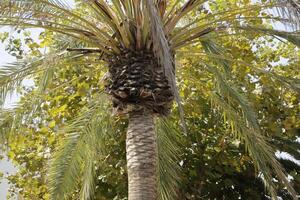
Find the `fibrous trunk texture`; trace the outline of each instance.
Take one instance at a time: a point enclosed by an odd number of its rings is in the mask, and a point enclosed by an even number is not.
[[[110,61],[109,71],[110,73],[110,79],[107,86],[107,91],[113,98],[114,107],[116,107],[119,113],[129,113],[133,108],[144,107],[158,114],[167,115],[169,112],[174,96],[164,72],[162,67],[158,65],[157,60],[151,52],[141,51],[126,51],[121,54],[113,56]]]
[[[134,111],[129,114],[129,124],[127,133],[126,144],[127,159],[128,179],[128,184],[129,200],[158,200],[158,191],[157,187],[158,177],[158,158],[156,138],[154,126],[154,122],[153,115],[152,111],[143,109],[138,111]]]

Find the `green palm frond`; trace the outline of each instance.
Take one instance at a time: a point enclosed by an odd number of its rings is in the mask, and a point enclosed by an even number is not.
[[[39,86],[39,93],[43,93],[42,92],[46,91],[47,86],[50,85],[53,79],[55,68],[51,68],[53,67],[45,69],[41,78],[41,80]]]
[[[52,199],[66,199],[76,188],[78,184],[78,180],[80,176],[80,171],[82,160],[81,154],[85,149],[81,146],[83,145],[80,136],[76,135],[69,135],[66,141],[63,146],[59,151],[55,153],[55,157],[51,163],[49,171],[49,179],[50,191],[52,195]]]
[[[42,0],[43,1],[36,0],[32,0],[18,1],[20,0],[9,1],[5,0],[0,6],[0,14],[1,18],[0,21],[0,25],[10,25],[19,27],[30,28],[43,28],[52,31],[64,34],[75,38],[82,41],[95,45],[100,48],[104,51],[108,52],[108,48],[110,48],[117,51],[116,45],[115,41],[111,40],[111,36],[104,27],[100,28],[93,23],[92,22],[93,20],[83,18],[77,13],[71,9],[64,6],[58,1]]]
[[[13,111],[12,110],[8,110],[0,109],[0,143],[1,146],[6,144],[9,134],[11,131],[13,127],[14,115]]]
[[[68,54],[67,50],[59,53],[50,53],[46,55],[39,58],[29,59],[20,60],[13,63],[1,66],[0,71],[0,105],[4,105],[3,104],[8,94],[12,94],[13,91],[21,85],[23,80],[27,78],[32,78],[36,73],[44,72],[42,78],[40,86],[40,91],[43,91],[47,86],[51,80],[53,74],[53,70],[57,67],[60,66],[61,62],[65,62],[69,60],[73,60],[74,57],[82,56],[83,54],[81,52],[77,52]]]
[[[237,89],[231,85],[229,83],[226,79],[216,67],[212,67],[207,65],[207,70],[213,74],[218,83],[218,90],[221,94],[223,96],[233,101],[239,105],[248,123],[250,123],[253,128],[255,128],[256,131],[260,130],[255,112],[252,108],[252,107],[245,97],[239,93]]]
[[[300,47],[300,32],[293,32],[281,31],[273,29],[269,29],[261,27],[248,26],[244,26],[242,27],[236,27],[241,29],[252,32],[262,33],[263,34],[272,36],[277,37],[275,36],[285,39],[291,43],[299,47]]]
[[[273,149],[269,145],[264,137],[261,132],[254,127],[239,115],[237,110],[232,106],[224,99],[219,95],[215,93],[211,95],[213,101],[219,109],[223,111],[226,118],[228,122],[231,126],[236,137],[240,138],[244,141],[246,148],[252,158],[255,165],[257,169],[263,176],[261,177],[264,181],[266,187],[273,199],[277,199],[277,193],[276,188],[273,182],[273,174],[276,174],[278,179],[286,186],[293,199],[297,199],[297,192],[293,188],[289,182],[285,174],[284,175],[284,170],[276,159]]]
[[[101,153],[101,149],[106,146],[101,144],[105,142],[105,137],[111,132],[113,132],[110,119],[111,117],[110,112],[106,112],[107,102],[104,96],[97,96],[87,107],[83,109],[81,113],[64,128],[60,131],[66,136],[64,141],[55,154],[51,162],[49,172],[49,183],[51,194],[53,199],[64,199],[68,197],[79,187],[80,189],[80,197],[83,199],[90,199],[93,197],[95,188],[95,166],[99,161],[98,159],[94,160],[90,158],[98,158]]]
[[[224,113],[225,117],[232,126],[234,132],[237,137],[245,142],[246,148],[252,158],[258,170],[262,172],[264,180],[268,190],[274,199],[276,196],[276,188],[272,181],[273,171],[277,175],[281,182],[285,184],[290,194],[296,199],[297,194],[287,179],[282,168],[276,158],[273,150],[266,141],[260,129],[256,114],[250,103],[244,95],[239,92],[230,80],[230,63],[221,57],[214,60],[217,65],[222,66],[224,73],[223,73],[216,67],[206,65],[205,69],[213,75],[217,83],[217,89],[218,93],[213,93],[211,97],[213,101]],[[202,41],[202,45],[206,53],[210,54],[211,53],[222,56],[224,51],[211,40]],[[242,115],[238,114],[242,112]]]
[[[276,81],[277,81],[285,87],[285,88],[290,89],[300,94],[300,79],[294,78],[288,78],[277,74],[271,71],[269,71],[261,69],[255,67],[251,68],[259,74],[263,74],[267,76]]]
[[[206,39],[201,40],[201,44],[206,55],[207,54],[209,57],[213,55],[214,63],[218,65],[223,67],[225,72],[227,73],[231,70],[229,60],[228,62],[228,57],[225,55],[224,55],[226,51],[219,45],[211,39],[208,37],[204,38]]]
[[[18,61],[14,63],[8,64],[4,66],[1,66],[0,71],[0,105],[4,105],[3,104],[8,94],[11,94],[16,88],[20,86],[23,80],[33,74],[37,71],[42,62],[42,59],[35,59],[32,61],[25,61],[27,60],[22,61]]]
[[[159,119],[156,123],[156,128],[157,138],[159,157],[159,169],[160,173],[159,182],[160,200],[170,200],[178,198],[178,193],[179,185],[181,177],[181,170],[179,164],[179,153],[180,141],[181,137],[179,132],[175,129],[167,119]]]
[[[82,180],[82,185],[80,193],[80,199],[84,200],[88,200],[93,199],[93,198],[95,194],[95,180],[96,176],[95,169],[96,168],[95,161],[89,158],[91,158],[91,156],[96,156],[94,155],[96,154],[92,153],[90,154],[84,155],[86,156],[84,157],[89,159],[84,162],[84,172],[81,178]]]
[[[230,64],[236,62],[240,65],[247,66],[251,65],[250,64],[246,62],[232,58],[231,59],[229,55],[224,55],[223,51],[221,55],[219,49],[220,50],[223,48],[218,49],[219,53],[218,52],[212,53],[211,52],[206,50],[205,53],[193,52],[181,51],[179,52],[183,54],[186,56],[205,56],[212,60],[217,64],[223,66],[225,72],[229,72],[226,70],[230,69]],[[251,69],[259,76],[265,75],[274,81],[278,82],[287,89],[288,89],[292,90],[298,93],[300,93],[300,79],[287,77],[280,75],[279,74],[272,71],[267,70],[252,66]],[[206,37],[201,43],[204,44],[209,41]],[[214,46],[217,44],[213,44],[214,47],[218,47],[219,48],[219,46]],[[208,48],[206,47],[202,46],[204,47],[202,48]]]
[[[4,140],[0,140],[0,144],[5,146],[8,141],[9,143],[8,139],[12,137],[16,134],[24,133],[23,129],[25,124],[26,128],[28,124],[32,122],[32,120],[36,113],[37,109],[36,101],[37,101],[36,97],[34,96],[29,96],[31,97],[27,99],[23,99],[20,103],[19,101],[14,107],[10,108],[0,108],[0,137]]]
[[[238,62],[238,64],[246,66],[249,66],[249,63],[231,58],[231,57],[224,52],[226,51],[211,39],[207,37],[202,40],[201,39],[201,43],[205,52],[203,55],[205,55],[211,59],[213,59],[214,63],[218,65],[223,67],[224,71],[229,75],[230,69],[230,64],[234,62]],[[300,93],[300,80],[296,78],[290,78],[279,75],[278,74],[271,71],[264,70],[254,66],[250,68],[255,72],[260,75],[265,75],[276,81],[277,81],[282,84],[285,88],[290,89],[298,93]],[[211,68],[211,70],[216,70],[213,68]],[[219,76],[221,75],[220,73]]]
[[[234,124],[234,127],[237,127],[236,131],[236,136],[241,139],[245,142],[246,148],[253,160],[258,170],[262,172],[268,190],[273,197],[276,197],[276,190],[274,185],[272,182],[272,175],[274,171],[282,183],[283,182],[292,196],[296,198],[297,194],[292,187],[284,174],[284,171],[278,162],[275,157],[274,152],[271,147],[267,144],[266,140],[262,134],[260,130],[256,115],[250,104],[244,96],[240,93],[233,87],[227,83],[226,79],[222,77],[221,73],[215,68],[207,66],[209,71],[215,75],[213,76],[217,79],[220,94],[213,94],[212,98],[216,104],[223,110],[226,116],[229,120],[229,124]],[[238,107],[242,112],[242,118],[238,113],[240,112],[234,108],[234,106],[226,102],[235,102]]]
[[[241,17],[245,14],[252,12],[258,12],[264,10],[271,9],[277,6],[279,8],[285,8],[286,4],[281,3],[279,4],[275,4],[271,2],[266,3],[256,3],[245,6],[247,7],[233,8],[229,8],[224,11],[216,12],[206,16],[197,18],[197,17],[193,20],[187,20],[188,23],[184,22],[180,23],[180,26],[176,27],[170,36],[170,40],[172,45],[171,48],[178,49],[187,45],[197,42],[196,38],[197,39],[211,32],[227,32],[230,28],[232,33],[232,28],[240,28],[236,25],[244,24],[246,20],[264,20],[262,19],[271,20],[274,22],[280,22],[283,24],[297,23],[294,21],[292,22],[284,16],[251,16]],[[275,35],[284,38],[298,46],[299,46],[299,33],[295,32],[290,32],[271,30],[270,31],[266,28],[260,27],[262,28],[255,28],[257,32],[258,32],[270,35]],[[250,31],[251,27],[243,29],[249,31]],[[299,28],[294,30],[299,32]],[[227,24],[225,26],[219,24]]]
[[[232,24],[237,21],[241,21],[241,20],[249,18],[250,17],[240,17],[246,13],[251,12],[257,12],[262,10],[263,9],[271,8],[275,5],[271,4],[252,4],[254,5],[241,6],[237,8],[233,8],[229,7],[225,10],[219,11],[214,11],[214,13],[196,18],[193,20],[187,20],[187,22],[180,23],[176,29],[172,32],[171,39],[178,38],[180,38],[184,36],[195,36],[199,34],[205,29],[209,27],[212,29],[218,30],[218,29],[223,27],[221,26],[220,28],[220,24],[228,24],[226,25]],[[252,16],[252,19],[260,19],[263,17],[257,16]],[[274,18],[274,20],[284,20],[284,19],[277,17],[278,18]]]
[[[41,74],[37,76],[40,78],[38,88],[38,92],[41,93],[46,92],[48,87],[52,82],[54,77],[55,71],[56,71],[61,67],[67,65],[71,65],[80,64],[85,67],[87,63],[91,64],[95,62],[90,59],[90,61],[81,59],[82,58],[87,54],[100,53],[98,52],[104,53],[100,50],[98,49],[94,49],[86,48],[84,49],[65,49],[67,50],[60,53],[52,53],[48,55],[44,56],[44,57],[43,61],[39,67],[41,68],[40,70],[35,73],[40,72]],[[61,87],[67,85],[69,82],[68,82],[58,86]],[[52,92],[58,88],[54,88],[50,90]],[[92,58],[92,55],[89,55],[89,57]],[[99,65],[99,62],[95,63]],[[71,82],[75,80],[70,80],[70,82]]]

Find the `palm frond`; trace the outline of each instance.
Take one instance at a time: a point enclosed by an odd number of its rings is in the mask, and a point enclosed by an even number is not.
[[[253,5],[241,6],[237,8],[236,7],[232,8],[230,7],[224,10],[220,11],[215,11],[215,12],[205,16],[197,17],[193,20],[188,20],[187,22],[189,23],[181,23],[172,33],[170,37],[172,38],[176,37],[180,37],[183,35],[192,35],[199,31],[200,31],[208,27],[220,27],[220,24],[231,24],[236,20],[241,19],[241,15],[243,15],[248,12],[255,12],[272,7],[274,5],[272,4],[255,4]],[[253,19],[259,19],[260,17],[256,16],[258,17],[253,16]]]
[[[178,49],[190,44],[195,43],[194,39],[195,40],[207,35],[208,34],[216,30],[217,28],[210,27],[206,28],[199,27],[199,29],[191,34],[190,33],[183,35],[177,35],[177,40],[175,40],[176,38],[175,36],[171,41],[172,45],[172,49]]]
[[[252,65],[251,69],[259,76],[265,75],[266,76],[273,80],[278,82],[287,89],[293,90],[294,91],[298,93],[300,93],[300,79],[295,78],[291,78],[280,75],[279,74],[272,71],[266,70],[256,67]],[[240,65],[247,66],[251,65],[250,64],[244,61],[235,59],[230,57],[228,54],[224,55],[223,51],[222,54],[217,53],[210,53],[209,51],[205,51],[205,53],[194,52],[182,51],[178,51],[181,53],[185,55],[186,56],[205,56],[212,60],[219,65],[223,66],[225,70],[230,68],[230,64],[236,62]],[[206,37],[202,42],[202,44],[207,41]],[[205,48],[207,47],[202,46]]]
[[[84,157],[89,159],[84,162],[85,167],[84,168],[84,172],[81,179],[82,179],[82,185],[80,193],[80,199],[84,200],[88,200],[93,199],[93,198],[95,194],[95,176],[96,178],[95,167],[96,169],[95,161],[93,161],[91,156],[95,156],[94,152],[93,154],[85,155],[86,156]]]
[[[172,15],[170,16],[169,20],[166,24],[165,26],[166,34],[170,33],[175,27],[176,25],[182,17],[183,17],[188,13],[194,9],[201,4],[205,3],[208,0],[188,0],[185,4]]]
[[[211,39],[207,37],[200,41],[205,51],[205,53],[201,55],[205,55],[210,58],[213,59],[214,63],[218,65],[223,67],[224,71],[229,75],[230,69],[230,64],[234,62],[238,62],[238,64],[246,66],[249,66],[249,63],[239,60],[231,58],[231,57],[224,52],[226,51]],[[277,81],[282,84],[285,88],[293,90],[298,93],[300,93],[300,85],[299,87],[300,80],[296,78],[291,78],[285,77],[273,72],[258,68],[259,67],[252,66],[251,69],[255,72],[260,75],[265,75],[276,81]]]
[[[172,54],[171,49],[166,38],[164,31],[163,25],[161,19],[154,3],[152,0],[146,0],[146,11],[148,14],[150,22],[151,28],[151,32],[152,36],[154,53],[155,53],[161,66],[163,67],[165,75],[172,89],[174,95],[177,102],[183,129],[186,133],[186,129],[184,119],[184,113],[183,108],[181,104],[181,100],[176,83],[174,64],[174,60]]]
[[[55,154],[50,166],[49,171],[49,181],[48,181],[50,188],[50,192],[52,196],[52,199],[67,199],[76,188],[79,183],[80,171],[81,166],[82,162],[82,158],[81,153],[86,150],[82,147],[82,140],[84,140],[74,133],[73,135],[69,135],[62,148],[57,152]]]
[[[276,159],[274,152],[270,145],[266,141],[260,129],[256,114],[250,103],[244,95],[239,92],[229,80],[230,76],[230,66],[228,60],[219,58],[214,62],[224,68],[225,75],[219,71],[217,67],[213,67],[209,65],[206,65],[206,70],[213,74],[217,84],[217,89],[218,93],[213,93],[211,97],[216,105],[224,112],[225,117],[228,121],[229,124],[233,124],[232,128],[236,137],[241,138],[245,143],[246,149],[252,157],[256,167],[263,175],[263,179],[265,180],[265,184],[273,199],[276,198],[276,189],[272,180],[274,172],[282,183],[284,183],[292,197],[296,199],[297,198],[297,194],[287,179],[284,173],[284,170]],[[202,45],[206,53],[211,53],[222,56],[224,51],[222,51],[211,39],[206,41],[202,41]],[[242,115],[238,114],[242,112]]]
[[[45,69],[41,78],[41,80],[38,88],[39,92],[39,93],[43,93],[51,83],[53,79],[55,68],[51,67]]]
[[[42,62],[42,59],[36,59],[32,61],[25,61],[27,60],[22,61],[18,61],[1,67],[0,70],[0,105],[4,105],[3,104],[8,94],[12,94],[17,87],[19,87],[24,79],[37,72],[38,69]]]
[[[292,78],[288,78],[277,74],[271,71],[269,71],[261,69],[254,67],[253,66],[253,70],[257,72],[258,74],[262,74],[266,75],[272,79],[279,82],[281,84],[285,87],[285,88],[290,89],[300,94],[300,79]]]
[[[215,55],[214,59],[214,63],[218,65],[223,67],[225,72],[229,73],[230,69],[230,65],[228,60],[225,58],[229,58],[223,54],[225,54],[225,49],[224,49],[214,41],[208,37],[204,38],[206,39],[201,40],[201,44],[204,50],[204,51],[208,56]]]
[[[267,188],[273,199],[277,199],[277,193],[275,185],[272,181],[274,172],[277,176],[277,177],[287,188],[293,199],[297,199],[297,192],[293,188],[289,182],[285,174],[284,175],[284,170],[276,159],[273,149],[269,145],[263,135],[254,127],[246,122],[238,113],[235,108],[228,103],[221,96],[217,94],[213,94],[212,99],[217,106],[224,112],[229,123],[232,124],[232,128],[234,129],[235,136],[242,139],[244,142],[247,150],[252,158],[255,165],[258,170],[263,174],[262,178],[264,181]]]
[[[20,60],[13,63],[1,66],[0,71],[0,105],[3,104],[7,96],[13,92],[17,88],[21,85],[23,80],[27,78],[31,78],[36,74],[40,72],[44,72],[42,78],[40,85],[40,91],[43,91],[51,81],[52,76],[53,74],[53,70],[60,65],[62,61],[66,62],[67,61],[73,60],[74,57],[83,56],[82,52],[77,52],[69,54],[65,51],[57,53],[50,53],[38,58]]]
[[[7,140],[12,137],[16,134],[20,134],[24,133],[23,129],[28,127],[28,126],[32,121],[34,117],[36,117],[35,113],[37,112],[36,97],[34,96],[29,96],[29,98],[25,98],[21,100],[23,101],[17,103],[14,107],[10,108],[0,108],[0,137],[4,140],[0,140],[0,144],[2,145],[6,145]]]
[[[283,4],[276,4],[268,2],[266,3],[257,3],[250,5],[245,6],[247,7],[233,8],[229,8],[224,11],[213,13],[209,15],[205,15],[204,17],[197,17],[193,20],[186,20],[190,23],[181,23],[180,26],[173,31],[170,37],[173,46],[176,46],[177,49],[181,47],[178,43],[184,41],[189,44],[194,43],[190,40],[196,39],[199,34],[203,34],[203,31],[208,30],[208,27],[211,27],[212,30],[222,31],[226,31],[233,26],[237,24],[245,23],[245,20],[266,19],[272,20],[274,22],[280,22],[284,24],[290,23],[290,21],[283,16],[247,16],[243,17],[243,15],[252,12],[257,12],[274,8],[274,6],[286,6]],[[281,32],[280,35],[285,34],[283,37],[289,40],[295,44],[299,43],[297,37],[298,33],[294,32],[294,34],[290,34],[286,37],[287,32]],[[226,24],[227,28],[224,26],[220,26],[220,24]],[[186,45],[180,44],[184,46]],[[268,33],[271,34],[271,32]]]
[[[280,6],[277,7],[277,13],[282,16],[288,18],[291,23],[292,23],[292,27],[297,30],[298,29],[299,31],[300,25],[300,2],[296,0],[273,0],[273,2],[278,3]]]
[[[14,112],[12,110],[8,110],[0,109],[1,113],[0,111],[0,146],[5,145],[6,141],[7,142],[9,134],[11,131],[13,127],[14,116]]]
[[[99,21],[102,22],[106,23],[110,27],[120,40],[121,42],[122,40],[123,47],[129,48],[130,44],[129,37],[130,39],[130,34],[127,32],[126,31],[125,26],[121,26],[121,23],[113,11],[108,4],[108,3],[102,0],[87,0],[87,2],[90,6],[91,7],[93,12],[95,13],[98,18]]]
[[[159,179],[159,184],[160,200],[168,200],[177,199],[178,195],[178,189],[181,177],[181,170],[179,164],[179,154],[180,138],[181,138],[180,134],[171,124],[167,119],[159,119],[156,123],[156,128],[157,138],[159,157],[159,170],[160,174]]]
[[[300,47],[300,33],[298,32],[293,32],[281,31],[273,29],[269,29],[261,27],[247,26],[243,26],[241,27],[237,27],[237,28],[248,31],[260,33],[268,35],[275,37],[277,36],[278,37],[285,39],[295,45],[299,47]]]
[[[0,14],[1,18],[0,21],[0,25],[8,25],[26,28],[42,28],[67,35],[94,45],[100,48],[104,51],[108,51],[109,48],[113,49],[117,52],[116,43],[112,39],[111,41],[111,36],[105,30],[101,29],[95,24],[92,23],[93,20],[89,20],[82,17],[74,11],[66,7],[63,7],[63,5],[60,1],[42,0],[41,1],[35,0],[27,0],[23,1],[17,0],[11,1],[5,0],[0,6]]]
[[[217,80],[220,93],[225,97],[229,98],[239,105],[248,123],[258,132],[260,132],[260,130],[255,112],[252,108],[252,107],[245,97],[240,93],[239,93],[237,89],[230,85],[226,79],[216,67],[212,67],[207,65],[207,70],[213,74],[216,79]]]
[[[217,69],[213,67],[207,66],[208,70],[213,73],[218,83],[219,91],[219,95],[213,94],[212,97],[214,101],[225,113],[227,118],[231,119],[229,123],[234,123],[235,127],[238,127],[236,134],[236,136],[241,138],[245,142],[246,148],[249,153],[252,157],[257,169],[263,173],[264,180],[270,194],[274,197],[276,197],[276,190],[274,185],[272,182],[272,173],[274,169],[274,171],[280,180],[280,181],[284,183],[291,195],[295,198],[297,194],[292,187],[284,174],[284,171],[276,159],[274,153],[272,149],[267,143],[260,130],[255,112],[246,98],[233,87],[229,85],[225,78],[223,78],[221,74]],[[239,112],[231,104],[227,103],[227,99],[230,102],[235,102],[238,107],[242,111],[243,117],[237,114]]]
[[[53,199],[64,199],[78,188],[80,188],[80,197],[87,200],[92,198],[94,194],[96,177],[95,176],[95,166],[99,161],[101,151],[98,150],[105,147],[100,144],[105,143],[105,138],[110,131],[113,131],[110,126],[111,120],[110,112],[106,112],[107,101],[103,95],[100,95],[92,101],[90,103],[87,107],[82,110],[80,114],[65,127],[61,132],[66,135],[65,140],[62,145],[55,154],[50,165],[49,176],[49,185]]]

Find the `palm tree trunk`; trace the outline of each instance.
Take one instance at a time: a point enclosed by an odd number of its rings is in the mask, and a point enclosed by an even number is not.
[[[129,200],[157,200],[158,196],[157,184],[158,180],[158,158],[156,138],[154,127],[153,113],[146,109],[144,110],[131,112],[129,118],[129,124],[127,133],[126,146],[127,158],[128,180],[128,186]]]

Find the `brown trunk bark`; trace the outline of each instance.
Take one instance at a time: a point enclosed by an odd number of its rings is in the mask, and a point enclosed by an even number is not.
[[[128,190],[129,200],[158,200],[158,190],[157,186],[158,178],[158,162],[157,147],[153,116],[152,112],[146,110],[141,111],[135,111],[130,113],[128,130],[127,133],[126,146],[127,158],[128,180]]]

